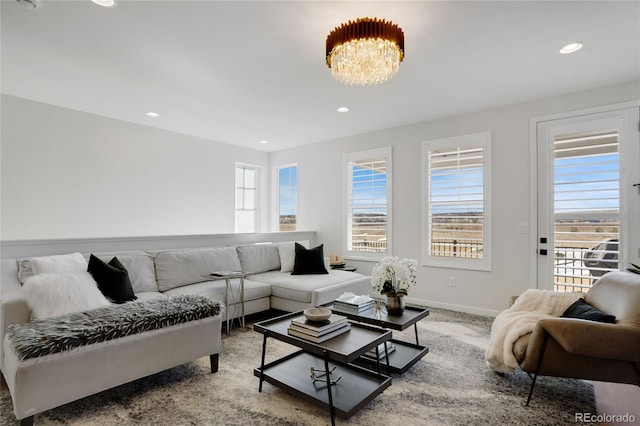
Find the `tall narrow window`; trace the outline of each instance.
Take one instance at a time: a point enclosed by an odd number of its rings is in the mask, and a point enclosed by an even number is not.
[[[295,231],[297,222],[297,204],[298,170],[297,165],[288,165],[286,166],[280,166],[275,168],[276,196],[276,214],[277,220],[276,229],[279,231]]]
[[[346,195],[346,240],[345,255],[354,258],[380,259],[391,252],[391,147],[348,154],[345,157]]]
[[[258,167],[244,164],[236,164],[235,195],[235,231],[241,233],[256,232],[258,220]]]
[[[424,245],[424,261],[425,265],[468,269],[489,270],[491,265],[490,260],[490,132],[429,141],[423,144],[424,186],[424,202],[425,206],[424,221],[425,240]]]

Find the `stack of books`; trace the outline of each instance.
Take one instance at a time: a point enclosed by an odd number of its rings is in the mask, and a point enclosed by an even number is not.
[[[309,321],[302,315],[292,319],[287,334],[316,343],[320,343],[349,331],[351,326],[346,317],[334,314],[328,319],[323,321]]]
[[[367,295],[363,295],[357,296],[352,293],[345,293],[334,301],[333,308],[336,311],[353,314],[360,314],[374,308],[374,299],[373,299]]]
[[[381,343],[378,347],[378,351],[379,359],[381,360],[385,359],[386,356],[384,343]],[[376,350],[377,349],[373,348],[364,355],[364,357],[376,360]],[[389,355],[396,350],[396,345],[392,342],[387,342],[387,351]]]

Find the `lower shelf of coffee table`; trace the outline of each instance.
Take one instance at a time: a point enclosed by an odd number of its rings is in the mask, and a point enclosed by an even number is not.
[[[299,351],[264,366],[264,380],[269,383],[287,392],[324,409],[330,410],[326,382],[319,382],[313,383],[310,376],[311,366],[317,370],[324,370],[324,359],[318,356],[303,351]],[[329,361],[330,368],[336,367],[330,378],[334,380],[341,376],[340,380],[335,384],[331,386],[332,398],[336,416],[345,419],[349,418],[391,385],[391,378],[357,366],[334,363]],[[260,378],[261,372],[259,367],[254,370],[254,375]]]
[[[429,351],[428,347],[407,342],[392,339],[388,341],[395,344],[396,348],[389,356],[389,368],[388,372],[396,374],[402,374],[428,353]],[[353,363],[375,371],[377,371],[376,361],[372,358],[368,357],[361,357]],[[387,372],[386,360],[382,359],[381,362],[382,371]]]

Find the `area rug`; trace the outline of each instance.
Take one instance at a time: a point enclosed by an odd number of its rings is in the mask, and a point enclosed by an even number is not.
[[[529,377],[520,371],[500,376],[487,368],[483,355],[488,343],[492,318],[433,309],[430,316],[418,323],[420,343],[429,346],[429,354],[402,375],[392,375],[392,385],[348,420],[337,419],[337,425],[521,425],[525,424],[546,425],[576,424],[575,413],[596,413],[592,384],[584,381],[545,377],[539,379],[530,406],[524,406],[530,383]],[[253,369],[260,364],[262,337],[249,326],[223,338],[219,370],[215,375],[209,372],[208,357],[138,380],[35,416],[35,425],[329,425],[329,413],[290,395],[268,383],[264,384],[263,393],[258,393],[258,378],[253,375]],[[267,363],[297,349],[269,338],[267,350]],[[0,420],[8,425],[14,418],[9,394],[5,389],[0,396]],[[415,342],[413,327],[403,332],[394,332],[394,338]],[[83,380],[81,372],[71,380]]]

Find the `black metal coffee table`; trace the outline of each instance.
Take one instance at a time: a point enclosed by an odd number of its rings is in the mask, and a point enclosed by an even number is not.
[[[388,341],[391,337],[390,331],[364,324],[352,323],[350,331],[321,343],[316,343],[289,335],[287,331],[292,319],[300,316],[302,312],[296,312],[254,324],[254,330],[264,335],[262,352],[261,367],[254,369],[254,375],[260,378],[259,389],[261,393],[264,380],[294,395],[330,411],[332,424],[335,424],[335,416],[347,419],[391,385],[391,378],[382,374],[380,361],[376,363],[375,371],[351,364],[367,352]],[[265,365],[265,357],[268,337],[299,347],[301,350]],[[313,380],[314,371],[332,372],[326,376],[327,381]]]
[[[338,310],[334,310],[334,313],[345,316],[351,320],[359,322],[374,325],[386,329],[402,331],[414,325],[416,344],[394,339],[389,340],[396,346],[396,350],[389,355],[387,371],[392,373],[399,374],[403,373],[429,352],[428,347],[420,345],[418,335],[417,322],[425,318],[430,314],[429,309],[416,307],[411,307],[407,306],[402,315],[396,316],[388,315],[387,313],[371,309],[360,314],[344,313]],[[361,358],[356,363],[370,368],[376,363],[368,358]],[[323,306],[333,309],[333,304],[330,303]],[[383,367],[387,366],[383,363]]]

